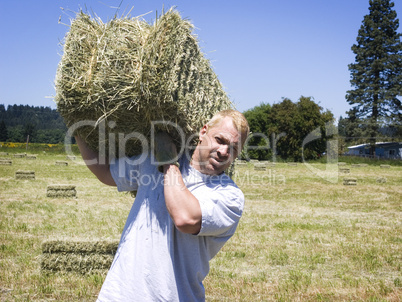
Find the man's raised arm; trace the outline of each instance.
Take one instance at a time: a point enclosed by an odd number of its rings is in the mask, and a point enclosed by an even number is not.
[[[117,186],[111,174],[109,164],[107,160],[101,164],[99,158],[99,154],[96,152],[90,149],[84,140],[77,136],[74,136],[83,159],[90,171],[104,184],[112,186]]]

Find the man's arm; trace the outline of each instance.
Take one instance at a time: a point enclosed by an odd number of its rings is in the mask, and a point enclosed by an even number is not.
[[[201,228],[202,214],[198,199],[188,190],[184,183],[179,167],[172,163],[177,156],[177,152],[176,147],[171,137],[167,133],[161,132],[155,135],[155,139],[154,154],[157,161],[161,164],[158,168],[159,171],[164,173],[164,196],[167,209],[177,229],[184,233],[197,234]]]
[[[104,164],[101,164],[99,160],[99,154],[96,152],[90,149],[84,140],[77,136],[74,137],[76,141],[83,159],[90,171],[104,184],[112,186],[117,186],[112,176],[110,171],[110,167],[107,159]]]
[[[164,190],[165,202],[169,213],[172,218],[177,229],[185,233],[194,234],[198,234],[201,229],[202,215],[201,208],[198,199],[188,190],[183,181],[181,173],[178,167],[173,164],[168,164],[163,166],[164,170]]]

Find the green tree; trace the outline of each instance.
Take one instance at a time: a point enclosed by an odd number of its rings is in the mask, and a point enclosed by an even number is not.
[[[29,136],[29,140],[31,141],[34,140],[36,133],[36,127],[35,125],[31,123],[27,123],[26,125],[25,123],[23,134],[25,138],[25,141]]]
[[[276,155],[284,159],[301,160],[302,158],[307,159],[314,159],[319,157],[322,153],[326,151],[326,128],[329,122],[333,122],[333,116],[331,112],[325,111],[309,97],[302,96],[297,103],[293,103],[290,99],[284,98],[282,102],[274,105],[262,104],[244,112],[244,114],[249,123],[250,129],[253,135],[248,142],[247,150],[247,154],[250,158],[263,159],[270,159],[274,160]],[[304,140],[309,134],[319,128],[320,138],[312,140],[303,145]]]
[[[329,111],[323,111],[322,107],[315,103],[311,97],[305,97],[301,96],[298,102],[294,103],[288,99],[284,99],[281,103],[273,105],[270,114],[270,118],[272,125],[270,133],[281,134],[281,138],[276,141],[276,151],[279,156],[284,159],[291,159],[298,161],[305,159],[315,159],[321,156],[326,150],[326,142],[328,138],[326,134],[326,128],[334,122],[333,114]],[[320,137],[311,141],[307,144],[303,146],[304,138],[317,129],[319,129]]]
[[[297,113],[297,105],[287,98],[285,98],[281,103],[275,104],[272,107],[271,113],[269,117],[272,123],[272,127],[270,129],[270,133],[274,133],[274,136],[280,135],[282,136],[279,140],[275,141],[276,156],[277,155],[284,159],[293,158],[294,152],[301,147],[301,143],[302,137],[298,135],[296,127]]]
[[[19,126],[11,127],[8,130],[8,137],[9,135],[8,141],[13,142],[22,142],[26,141],[26,137],[24,137],[24,130],[22,125],[17,125]]]
[[[351,134],[355,136],[362,135],[368,137],[372,146],[370,154],[374,154],[376,138],[379,134],[380,120],[391,119],[394,124],[400,125],[402,117],[400,96],[402,95],[402,51],[401,34],[397,32],[399,21],[396,13],[393,9],[394,3],[389,0],[370,0],[369,14],[365,16],[357,37],[357,43],[351,47],[355,55],[355,63],[349,65],[351,76],[351,85],[354,89],[347,92],[346,98],[352,109],[348,113],[352,123],[357,126]]]
[[[243,113],[247,120],[248,121],[251,132],[249,139],[247,141],[246,149],[243,155],[245,158],[249,158],[262,160],[267,159],[272,155],[272,151],[271,151],[268,133],[271,124],[270,123],[269,114],[271,109],[271,105],[262,103],[258,106],[246,111]]]
[[[4,142],[7,141],[8,137],[8,131],[5,123],[3,119],[0,123],[0,142]]]

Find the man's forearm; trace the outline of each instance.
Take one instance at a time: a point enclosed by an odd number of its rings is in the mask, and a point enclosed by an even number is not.
[[[82,157],[87,166],[95,165],[98,164],[98,153],[89,148],[86,142],[78,136],[74,136],[76,141]]]
[[[177,228],[182,232],[192,234],[197,234],[201,228],[202,214],[198,199],[187,189],[183,181],[179,168],[173,164],[164,166],[164,193],[166,205],[170,215],[172,218]]]
[[[82,157],[85,163],[89,169],[102,183],[113,186],[116,186],[115,182],[111,175],[108,160],[103,163],[99,162],[99,154],[88,147],[88,146],[84,140],[77,136],[75,138]]]

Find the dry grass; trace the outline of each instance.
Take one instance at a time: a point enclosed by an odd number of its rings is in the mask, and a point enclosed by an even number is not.
[[[212,270],[205,283],[209,301],[400,301],[402,293],[402,277],[401,266],[402,260],[401,211],[402,181],[401,168],[394,167],[386,171],[378,167],[369,166],[351,170],[350,175],[359,179],[356,187],[343,186],[341,176],[337,184],[328,183],[313,174],[302,165],[291,167],[284,164],[277,164],[274,170],[262,172],[252,172],[255,178],[247,177],[251,167],[237,167],[237,181],[241,183],[247,199],[245,212],[237,232],[230,242],[212,262]],[[388,178],[387,183],[377,183],[378,175]]]
[[[208,301],[400,301],[402,293],[402,229],[401,220],[402,166],[383,169],[378,166],[351,167],[348,176],[358,178],[357,186],[343,186],[343,175],[336,184],[329,183],[310,172],[304,165],[291,166],[277,162],[276,167],[267,167],[267,171],[254,171],[252,163],[236,167],[236,180],[247,196],[244,215],[235,235],[212,261],[210,274],[204,282]],[[104,275],[100,273],[83,274],[58,272],[54,273],[45,273],[40,270],[42,243],[49,240],[88,241],[113,241],[118,239],[132,203],[131,195],[117,193],[114,188],[101,185],[83,164],[79,156],[67,166],[55,166],[55,161],[64,159],[66,155],[48,155],[40,154],[35,161],[29,161],[30,168],[36,172],[36,180],[16,180],[13,173],[27,165],[27,158],[13,158],[13,166],[0,166],[0,301],[94,301],[104,279]],[[78,198],[46,198],[47,185],[55,183],[75,185]],[[387,178],[385,183],[376,182],[379,177]],[[315,164],[316,168],[323,169],[323,164]]]

